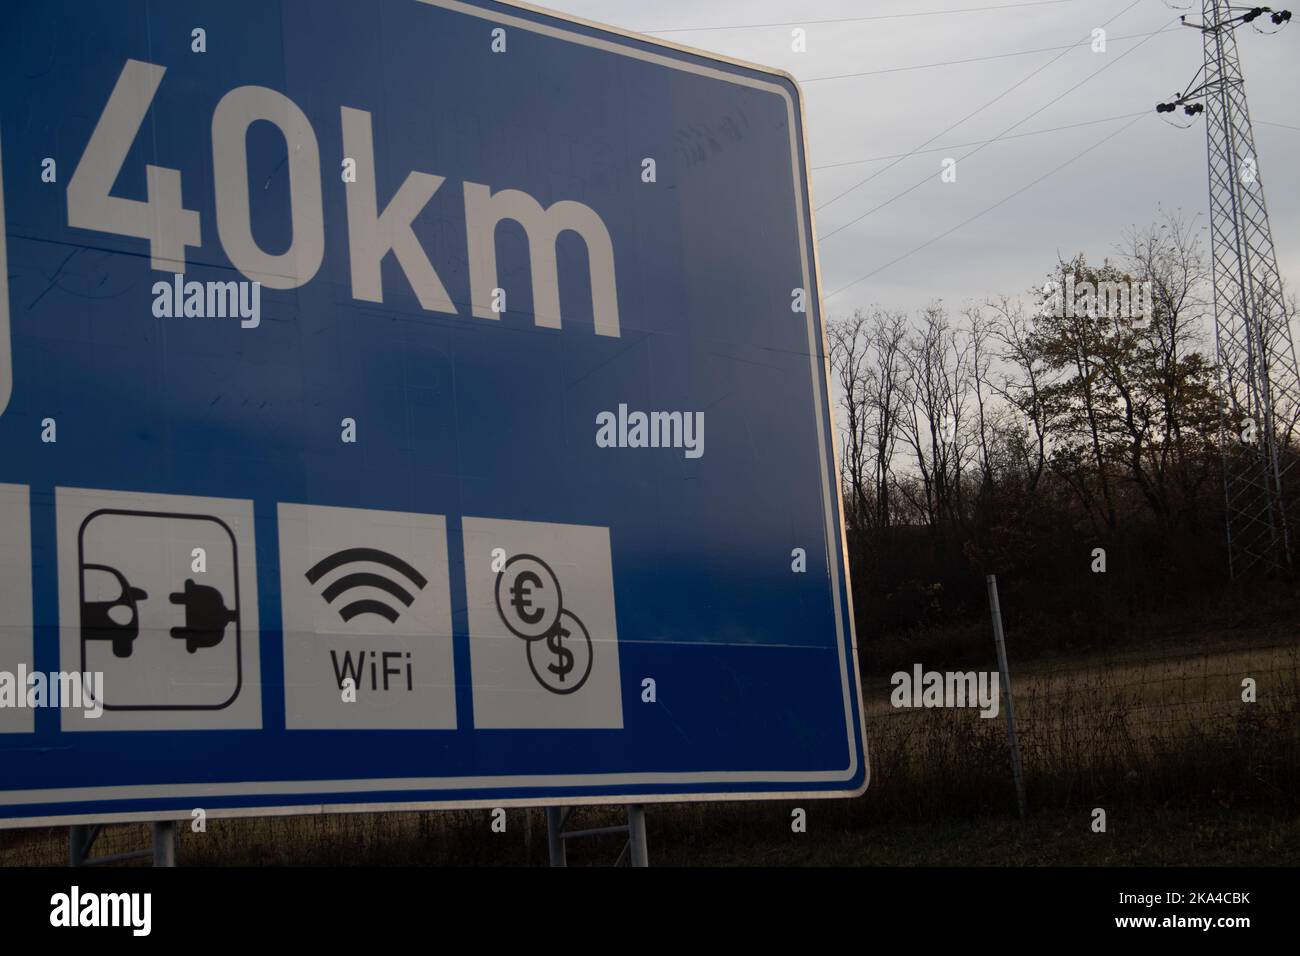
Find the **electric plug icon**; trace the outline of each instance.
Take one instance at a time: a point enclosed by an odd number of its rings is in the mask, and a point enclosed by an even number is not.
[[[170,594],[170,603],[185,606],[185,627],[172,627],[170,633],[172,638],[185,640],[187,653],[194,653],[197,649],[216,646],[223,638],[227,624],[237,620],[238,612],[226,607],[219,589],[210,586],[197,584],[191,579],[186,579],[184,591]]]

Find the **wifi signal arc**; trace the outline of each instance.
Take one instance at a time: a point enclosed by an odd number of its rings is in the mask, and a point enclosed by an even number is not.
[[[378,549],[366,548],[349,548],[323,558],[304,575],[311,584],[317,584],[324,576],[345,565],[363,562],[380,564],[404,576],[420,591],[426,586],[428,580],[408,563],[393,555]],[[381,575],[371,572],[354,572],[340,577],[322,591],[322,597],[330,604],[347,592],[363,587],[378,589],[392,596],[408,608],[413,602],[415,597],[400,584]],[[339,609],[340,616],[345,622],[364,613],[374,613],[394,624],[401,612],[377,599],[361,599],[347,604]]]
[[[428,581],[414,567],[392,554],[378,549],[366,548],[352,548],[339,551],[323,559],[305,574],[309,582],[315,584],[325,575],[348,563],[370,562],[382,564],[403,575],[413,582],[419,590],[424,588]]]
[[[354,601],[339,610],[340,617],[345,621],[349,621],[354,617],[364,613],[374,613],[387,619],[390,623],[394,623],[400,615],[394,609],[380,601],[371,599]]]
[[[322,591],[322,596],[331,604],[341,593],[356,587],[373,587],[387,592],[409,607],[413,603],[414,597],[400,585],[380,575],[366,572],[357,572],[341,577]]]

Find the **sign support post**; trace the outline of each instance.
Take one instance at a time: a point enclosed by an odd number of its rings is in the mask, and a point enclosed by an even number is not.
[[[68,862],[71,867],[81,866],[86,863],[87,854],[97,832],[97,828],[87,825],[75,825],[68,828]]]
[[[549,862],[551,867],[567,867],[566,852],[563,837],[563,827],[567,814],[567,807],[546,807],[547,834],[549,853]]]
[[[648,867],[648,856],[644,808],[640,805],[626,805],[627,824],[594,828],[584,830],[566,831],[564,827],[575,808],[547,807],[548,842],[550,849],[550,866],[555,867],[567,867],[566,840],[619,833],[625,833],[629,836],[614,864],[619,867],[627,857],[630,867]]]
[[[628,805],[627,810],[628,820],[629,842],[631,854],[630,864],[634,867],[648,867],[648,852],[646,834],[645,812],[643,807],[639,805]]]
[[[153,823],[151,828],[153,845],[153,866],[158,867],[177,867],[177,826],[175,821],[160,821]]]
[[[177,863],[177,843],[178,835],[177,824],[173,821],[158,821],[151,823],[151,849],[127,852],[98,857],[90,857],[90,851],[102,830],[103,824],[89,824],[68,826],[68,865],[72,867],[99,865],[134,859],[151,857],[154,867],[175,867]]]

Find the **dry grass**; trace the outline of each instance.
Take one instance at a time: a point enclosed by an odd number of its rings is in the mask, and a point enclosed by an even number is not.
[[[1136,801],[1203,801],[1294,806],[1300,782],[1300,647],[1291,645],[1200,647],[1193,651],[1148,650],[1013,669],[1015,719],[1031,808],[1055,810],[1092,802],[1101,807]],[[972,710],[890,710],[879,692],[867,716],[878,802],[883,809],[903,815],[993,811],[1008,804],[1011,792],[1005,718],[982,719]],[[1249,677],[1256,681],[1256,703],[1242,702],[1242,680]]]

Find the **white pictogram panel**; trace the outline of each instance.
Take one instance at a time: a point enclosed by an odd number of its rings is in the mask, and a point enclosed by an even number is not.
[[[103,716],[90,720],[74,709],[61,711],[63,730],[241,729],[261,727],[259,639],[252,502],[245,500],[56,488],[59,577],[61,670],[102,673]]]
[[[456,727],[455,695],[445,520],[442,516],[335,507],[282,504],[278,507],[286,698],[286,727],[293,729],[447,729]]]
[[[464,531],[475,728],[622,728],[623,722],[618,648],[608,528],[466,517]]]
[[[0,687],[0,734],[31,732],[34,728],[34,712],[24,705],[28,687],[20,675],[33,672],[33,622],[29,491],[27,486],[0,484],[0,681],[11,680],[9,701],[4,688]]]

